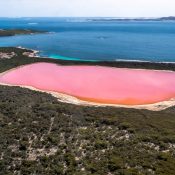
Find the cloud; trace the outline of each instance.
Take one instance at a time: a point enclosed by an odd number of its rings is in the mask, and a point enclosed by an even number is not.
[[[142,17],[171,16],[175,15],[175,1],[171,0],[0,0],[0,16],[105,16],[128,17]]]

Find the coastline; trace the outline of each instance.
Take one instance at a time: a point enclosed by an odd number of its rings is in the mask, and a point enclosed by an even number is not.
[[[36,58],[43,59],[42,61],[57,63],[63,65],[86,65],[105,66],[110,67],[125,68],[144,69],[155,70],[166,70],[175,71],[175,62],[157,62],[138,60],[127,60],[116,59],[116,61],[93,61],[81,60],[77,60],[57,59],[49,57],[44,57],[39,55],[40,51],[38,50],[30,49],[19,46],[17,47],[13,47],[17,49],[25,50],[25,52],[29,54],[23,56],[27,56],[31,58]],[[7,46],[6,48],[8,48]]]
[[[26,50],[32,51],[32,52],[36,54],[34,57],[53,59],[59,60],[72,61],[83,62],[81,61],[86,62],[97,62],[95,63],[106,62],[113,63],[117,62],[136,63],[148,63],[155,64],[153,63],[158,64],[175,64],[175,62],[161,61],[149,61],[145,60],[133,59],[132,60],[126,59],[118,59],[116,58],[113,62],[112,60],[108,61],[92,60],[86,60],[88,59],[84,60],[79,58],[75,58],[75,59],[71,57],[69,58],[70,57],[66,57],[69,59],[60,58],[62,59],[46,56],[42,56],[38,54],[42,51],[37,50],[24,47],[20,46],[16,46],[18,47],[13,47],[16,48]],[[61,56],[59,57],[63,57],[65,56]],[[31,57],[33,56],[28,56]]]
[[[16,47],[0,47],[0,51],[3,50],[5,50],[5,52],[12,52],[12,51],[16,53],[19,52],[19,55],[16,56],[20,57],[20,58],[24,56],[25,58],[28,57],[32,59],[27,61],[30,63],[39,62],[50,62],[59,64],[64,65],[95,65],[111,67],[124,68],[146,69],[155,70],[170,70],[175,71],[175,62],[154,62],[138,60],[120,60],[119,58],[119,61],[92,61],[83,60],[85,61],[79,60],[72,60],[56,59],[48,57],[42,57],[38,54],[40,51],[32,49],[25,48],[20,46]],[[23,55],[24,52],[30,53],[27,55]],[[18,63],[17,66],[19,65],[23,65],[20,63]]]

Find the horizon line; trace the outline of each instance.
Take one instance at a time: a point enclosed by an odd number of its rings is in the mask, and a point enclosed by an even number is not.
[[[171,17],[175,17],[175,15],[173,16],[163,16],[147,17],[142,17],[144,16],[136,17],[132,16],[134,17],[129,17],[121,16],[123,17],[111,16],[1,16],[0,18],[115,18],[120,19],[120,18],[124,19],[122,18],[127,19],[139,19],[139,18],[143,19],[141,18],[145,19],[143,18],[148,19],[154,19],[158,18]]]

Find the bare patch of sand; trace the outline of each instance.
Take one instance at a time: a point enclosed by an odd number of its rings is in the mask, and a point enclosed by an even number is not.
[[[16,56],[15,52],[10,52],[8,53],[4,52],[0,52],[0,59],[10,59],[14,57],[15,56]]]

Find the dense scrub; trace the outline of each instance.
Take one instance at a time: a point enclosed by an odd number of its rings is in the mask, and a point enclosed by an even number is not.
[[[9,36],[20,35],[25,34],[29,34],[42,33],[42,32],[34,30],[29,30],[25,29],[27,30],[23,29],[13,29],[9,30],[0,30],[0,37]]]
[[[55,98],[47,94],[33,91],[16,87],[12,87],[0,86],[0,174],[21,174],[25,175],[32,174],[71,174],[98,174],[102,175],[111,174],[122,174],[126,175],[141,174],[153,174],[166,175],[175,174],[175,121],[175,108],[171,108],[160,112],[156,112],[144,110],[127,109],[107,107],[105,108],[85,107],[57,102]]]

